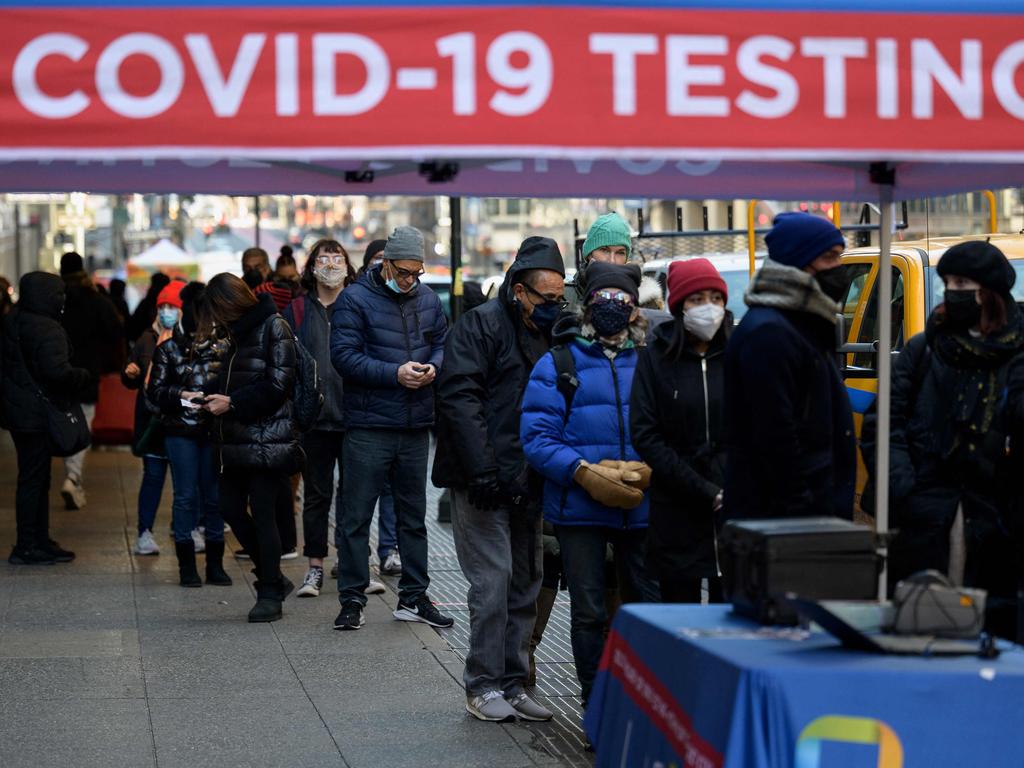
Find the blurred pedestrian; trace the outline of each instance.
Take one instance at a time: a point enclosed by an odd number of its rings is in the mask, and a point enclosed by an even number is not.
[[[586,705],[594,681],[609,620],[605,592],[605,561],[609,544],[613,546],[619,586],[624,602],[657,601],[658,586],[649,576],[645,566],[650,468],[641,462],[632,445],[629,429],[629,401],[638,348],[644,343],[646,329],[637,306],[641,277],[639,266],[595,262],[588,267],[588,293],[582,315],[561,319],[554,329],[554,348],[535,365],[522,402],[521,444],[529,464],[545,478],[543,505],[545,518],[555,525],[571,599],[571,637],[576,670]]]
[[[732,315],[726,310],[728,286],[707,258],[673,262],[668,269],[669,304],[674,320],[658,325],[646,353],[640,356],[631,392],[630,429],[635,450],[652,469],[648,563],[651,573],[657,578],[663,602],[701,603],[702,579],[707,579],[709,602],[722,602],[723,596],[717,549],[716,512],[722,508],[725,461],[722,415],[724,391],[724,352],[732,327]]]
[[[294,258],[292,249],[288,244],[281,247],[280,254],[275,264],[274,279],[278,281],[282,281],[292,283],[298,285],[300,282],[300,276],[295,258]]]
[[[13,288],[10,282],[6,277],[0,276],[0,318],[6,315],[13,307]]]
[[[243,275],[243,280],[257,296],[265,293],[271,296],[278,312],[283,312],[295,297],[298,291],[298,285],[288,280],[278,278],[271,270],[269,256],[263,248],[254,247],[245,250],[242,257]],[[291,264],[294,268],[294,258]]]
[[[109,299],[114,306],[121,319],[122,323],[126,328],[131,316],[125,299],[126,287],[125,281],[115,278],[109,282]]]
[[[124,347],[124,331],[119,317],[112,303],[98,292],[93,282],[84,270],[82,257],[73,251],[62,255],[60,266],[61,276],[65,284],[66,297],[61,321],[68,335],[71,348],[72,366],[84,368],[90,372],[92,382],[82,395],[82,406],[87,422],[91,428],[99,393],[99,381],[101,373],[112,372],[103,364],[106,356],[108,365],[116,361],[113,371],[119,371],[123,363]],[[67,509],[82,509],[87,501],[83,483],[86,449],[64,459],[65,478],[61,487],[61,493]],[[120,353],[115,360],[109,353],[115,348]]]
[[[426,491],[429,431],[434,422],[434,380],[442,361],[447,324],[438,295],[420,285],[424,256],[424,237],[418,229],[398,226],[387,240],[382,265],[372,267],[340,295],[332,316],[331,356],[345,383],[344,405],[345,431],[343,454],[347,475],[339,529],[339,600],[342,608],[334,624],[336,630],[355,630],[362,626],[369,572],[366,556],[374,505],[388,479],[392,488],[402,553],[402,571],[395,619],[424,622],[436,627],[451,627],[453,620],[438,611],[428,597]]]
[[[3,318],[2,423],[11,433],[16,448],[18,463],[16,506],[17,540],[8,561],[13,565],[46,564],[72,561],[74,553],[63,548],[49,536],[49,497],[52,456],[48,434],[47,400],[60,408],[77,402],[93,384],[92,372],[72,364],[68,336],[60,322],[65,300],[65,284],[58,276],[42,272],[29,272],[19,282],[19,302]]]
[[[549,349],[552,325],[566,305],[564,293],[564,261],[556,242],[546,237],[529,237],[522,243],[502,285],[498,299],[461,316],[449,335],[438,383],[438,441],[432,479],[437,487],[452,488],[452,517],[454,538],[460,565],[469,583],[470,643],[464,674],[468,711],[480,720],[501,721],[518,718],[535,721],[550,720],[553,713],[533,700],[524,690],[529,676],[529,645],[534,626],[543,565],[541,497],[541,483],[532,482],[520,442],[519,408],[532,368]]]
[[[1013,640],[1016,636],[1016,563],[1012,536],[1014,503],[1024,492],[1020,475],[1015,473],[1007,445],[1016,428],[1009,392],[1011,366],[1024,352],[1024,315],[1010,293],[1017,274],[997,246],[978,240],[951,246],[940,259],[936,271],[945,284],[944,301],[930,315],[925,332],[910,339],[896,360],[893,371],[890,442],[890,496],[893,526],[898,532],[889,549],[889,585],[920,570],[933,569],[945,573],[953,584],[988,590],[986,609],[988,630]],[[866,464],[873,474],[878,420],[873,406],[865,420],[863,435]]]
[[[224,272],[211,279],[202,298],[197,343],[215,342],[225,330],[230,344],[221,359],[226,370],[219,379],[217,392],[206,392],[203,408],[221,419],[215,431],[221,446],[220,510],[255,565],[257,602],[249,614],[249,622],[266,622],[281,619],[283,601],[295,586],[280,571],[281,541],[275,519],[275,501],[282,488],[289,485],[289,477],[302,469],[304,457],[292,411],[292,399],[296,376],[296,347],[291,328],[277,313],[270,295],[257,298],[241,279]]]
[[[364,251],[362,266],[359,271],[359,276],[373,266],[382,264],[383,260],[383,252],[386,245],[387,241],[383,239],[377,239],[369,243]]]
[[[803,213],[779,213],[766,239],[769,255],[749,286],[744,300],[750,308],[731,336],[725,355],[725,399],[727,460],[723,510],[726,518],[771,518],[831,515],[852,519],[856,470],[856,450],[850,401],[836,362],[836,321],[852,278],[840,264],[845,242],[839,230],[827,219]]]
[[[126,326],[126,334],[129,342],[133,342],[148,328],[152,327],[156,319],[156,301],[160,292],[170,282],[170,278],[164,273],[158,272],[151,275],[149,287],[145,296],[140,301]]]
[[[186,329],[182,321],[184,282],[174,280],[158,296],[158,321],[164,329],[170,324],[171,334],[156,347],[147,395],[160,410],[166,455],[170,464],[173,485],[172,524],[179,570],[179,582],[182,587],[200,587],[202,583],[197,570],[196,554],[204,551],[206,556],[206,584],[229,586],[233,582],[223,568],[224,544],[224,521],[219,507],[218,464],[211,428],[212,417],[202,406],[209,394],[218,391],[226,340],[218,337],[195,338],[195,328]],[[202,301],[202,285],[193,283],[191,301]],[[204,534],[198,530],[203,520]]]

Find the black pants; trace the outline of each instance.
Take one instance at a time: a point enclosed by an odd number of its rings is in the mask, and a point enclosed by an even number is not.
[[[306,456],[306,463],[303,475],[305,489],[304,494],[303,521],[304,542],[303,556],[310,558],[326,559],[328,552],[328,531],[331,503],[335,504],[336,511],[340,510],[343,475],[339,477],[338,489],[334,489],[334,469],[336,465],[343,474],[342,455],[344,432],[315,430],[306,434],[303,439],[303,446]]]
[[[13,432],[12,436],[16,447],[18,470],[16,497],[16,520],[17,534],[16,545],[20,550],[49,545],[49,494],[51,478],[51,457],[47,444],[46,434],[41,432]]]
[[[235,535],[246,551],[251,555],[258,579],[257,594],[261,594],[261,588],[273,589],[280,586],[282,577],[280,566],[282,546],[276,518],[278,500],[282,491],[290,493],[289,477],[283,473],[270,471],[238,468],[225,468],[221,476],[220,493],[220,506],[224,519],[230,524]]]
[[[295,550],[297,546],[297,532],[295,516],[294,492],[290,475],[278,490],[275,506],[275,516],[282,552],[289,552]]]
[[[658,574],[662,601],[666,603],[701,603],[701,578],[679,578],[673,571],[663,571]],[[722,581],[720,577],[709,577],[708,581],[709,603],[713,604],[724,602]]]

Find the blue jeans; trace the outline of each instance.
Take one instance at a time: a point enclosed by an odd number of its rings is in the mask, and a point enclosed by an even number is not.
[[[570,597],[571,638],[574,660],[584,703],[588,700],[603,650],[605,635],[609,622],[605,591],[607,587],[606,564],[608,545],[612,544],[619,592],[623,603],[638,602],[658,602],[660,598],[657,582],[648,575],[645,564],[647,529],[626,530],[591,526],[564,526],[556,526]]]
[[[345,483],[341,516],[337,523],[339,566],[338,586],[340,603],[355,602],[365,606],[367,601],[364,591],[369,582],[369,532],[376,503],[388,481],[392,489],[398,531],[402,546],[403,569],[399,584],[400,603],[412,604],[425,594],[429,583],[427,568],[426,490],[429,430],[378,430],[354,429],[346,432],[343,447]]]
[[[150,455],[144,455],[142,460],[143,464],[143,474],[138,496],[138,532],[140,536],[145,530],[152,531],[164,487],[168,462],[166,458]]]
[[[391,552],[398,549],[395,508],[390,483],[386,483],[383,492],[379,498],[378,519],[378,557],[382,565]]]
[[[165,447],[171,468],[173,486],[172,525],[175,542],[185,542],[191,540],[191,532],[198,527],[200,516],[206,520],[206,539],[210,541],[224,541],[224,522],[219,507],[219,483],[214,445],[207,439],[176,436],[166,436]]]

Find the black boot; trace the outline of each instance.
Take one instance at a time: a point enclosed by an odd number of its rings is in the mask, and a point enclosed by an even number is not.
[[[206,564],[205,569],[206,581],[207,585],[229,586],[233,583],[231,578],[225,571],[223,567],[223,558],[225,549],[225,545],[224,541],[210,541],[208,540],[206,544]]]
[[[248,621],[251,623],[274,622],[282,618],[282,605],[281,601],[270,597],[259,597],[255,605],[250,611],[248,615]]]
[[[248,615],[248,621],[251,623],[276,621],[282,618],[282,603],[294,588],[294,584],[286,577],[282,575],[273,582],[266,582],[258,581],[254,584],[257,594],[257,602]]]
[[[179,567],[180,586],[185,587],[202,587],[202,582],[197,571],[196,560],[196,555],[193,541],[190,539],[183,542],[175,542],[175,549]]]

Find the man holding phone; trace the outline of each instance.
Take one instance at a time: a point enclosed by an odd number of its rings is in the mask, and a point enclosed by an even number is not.
[[[369,531],[376,501],[389,480],[393,495],[403,565],[399,586],[399,606],[394,612],[395,619],[422,622],[437,627],[451,627],[453,620],[437,611],[427,595],[426,479],[430,429],[434,422],[434,381],[442,361],[448,325],[436,293],[419,285],[424,259],[424,237],[415,227],[396,227],[383,250],[383,263],[372,266],[341,294],[332,313],[331,360],[345,381],[343,461],[347,472],[338,529],[339,576],[338,586],[341,609],[333,628],[352,631],[362,627],[369,573],[368,561]]]

